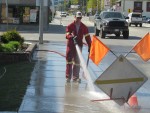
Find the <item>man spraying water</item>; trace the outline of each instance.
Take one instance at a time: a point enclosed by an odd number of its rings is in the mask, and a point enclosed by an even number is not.
[[[88,29],[81,21],[82,17],[82,13],[80,12],[76,12],[75,18],[74,22],[73,22],[69,25],[66,27],[66,37],[67,41],[66,56],[66,81],[69,82],[70,82],[71,79],[73,79],[73,82],[80,82],[81,80],[79,79],[80,65],[80,60],[75,46],[73,38],[76,37],[75,40],[80,50],[81,51],[82,51],[83,43],[83,38],[84,36],[89,48],[88,51],[90,51],[91,42],[91,38],[89,34]]]

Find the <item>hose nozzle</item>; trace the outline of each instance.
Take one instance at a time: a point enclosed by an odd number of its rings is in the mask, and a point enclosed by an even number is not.
[[[73,39],[75,46],[77,43],[76,38],[78,37],[76,36],[74,36]]]

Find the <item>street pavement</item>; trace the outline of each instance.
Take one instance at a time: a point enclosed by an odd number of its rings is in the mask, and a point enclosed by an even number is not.
[[[65,57],[66,45],[65,32],[65,28],[62,24],[58,23],[59,19],[55,19],[50,25],[49,30],[44,33],[43,38],[44,39],[43,44],[38,44],[39,36],[38,31],[20,31],[21,35],[25,36],[25,40],[33,43],[37,43],[38,47],[35,52],[33,58],[37,62],[32,73],[30,83],[28,86],[22,102],[18,111],[19,112],[0,112],[1,113],[88,113],[145,113],[149,113],[150,107],[147,103],[149,102],[150,98],[150,94],[148,85],[150,84],[149,81],[143,87],[139,89],[137,93],[136,93],[139,98],[138,103],[138,108],[132,108],[127,104],[119,104],[112,100],[104,101],[97,101],[93,102],[90,100],[101,99],[109,99],[109,97],[101,90],[96,86],[95,87],[94,81],[113,63],[116,58],[112,53],[109,53],[98,66],[94,65],[91,60],[89,61],[88,70],[90,72],[90,76],[92,83],[90,83],[85,79],[83,70],[81,67],[80,75],[81,83],[75,83],[71,81],[71,83],[66,83],[65,78],[65,64],[66,66]],[[83,54],[84,60],[86,63],[88,54],[88,49],[85,44],[83,48]],[[91,26],[92,24],[91,22],[85,21],[87,25]],[[94,88],[94,90],[89,89],[91,84]],[[57,29],[57,35],[55,30],[55,29]]]

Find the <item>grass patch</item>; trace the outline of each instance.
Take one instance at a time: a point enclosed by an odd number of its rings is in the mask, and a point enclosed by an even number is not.
[[[27,85],[29,85],[30,78],[31,76],[31,72],[33,71],[35,63],[27,62],[22,62],[13,64],[5,65],[6,71],[6,72],[2,78],[1,77],[4,72],[4,69],[2,65],[0,67],[0,111],[16,111],[18,110],[20,106],[25,93],[27,88]]]

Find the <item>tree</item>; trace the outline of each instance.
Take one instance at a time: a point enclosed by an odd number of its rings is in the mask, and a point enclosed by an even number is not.
[[[88,13],[90,8],[91,10],[92,15],[96,10],[97,6],[97,1],[95,0],[89,0],[87,3],[87,9],[86,9]]]
[[[118,0],[110,0],[110,3],[111,7],[116,4],[116,1]]]
[[[92,12],[90,13],[95,14],[95,12],[99,12],[104,9],[104,4],[105,0],[81,0],[83,1],[79,0],[71,0],[71,5],[80,5],[80,10],[84,10],[86,7],[86,12]],[[115,4],[117,0],[110,0],[110,6],[111,8],[114,4],[115,6]]]
[[[79,5],[79,0],[71,0],[71,5]]]

